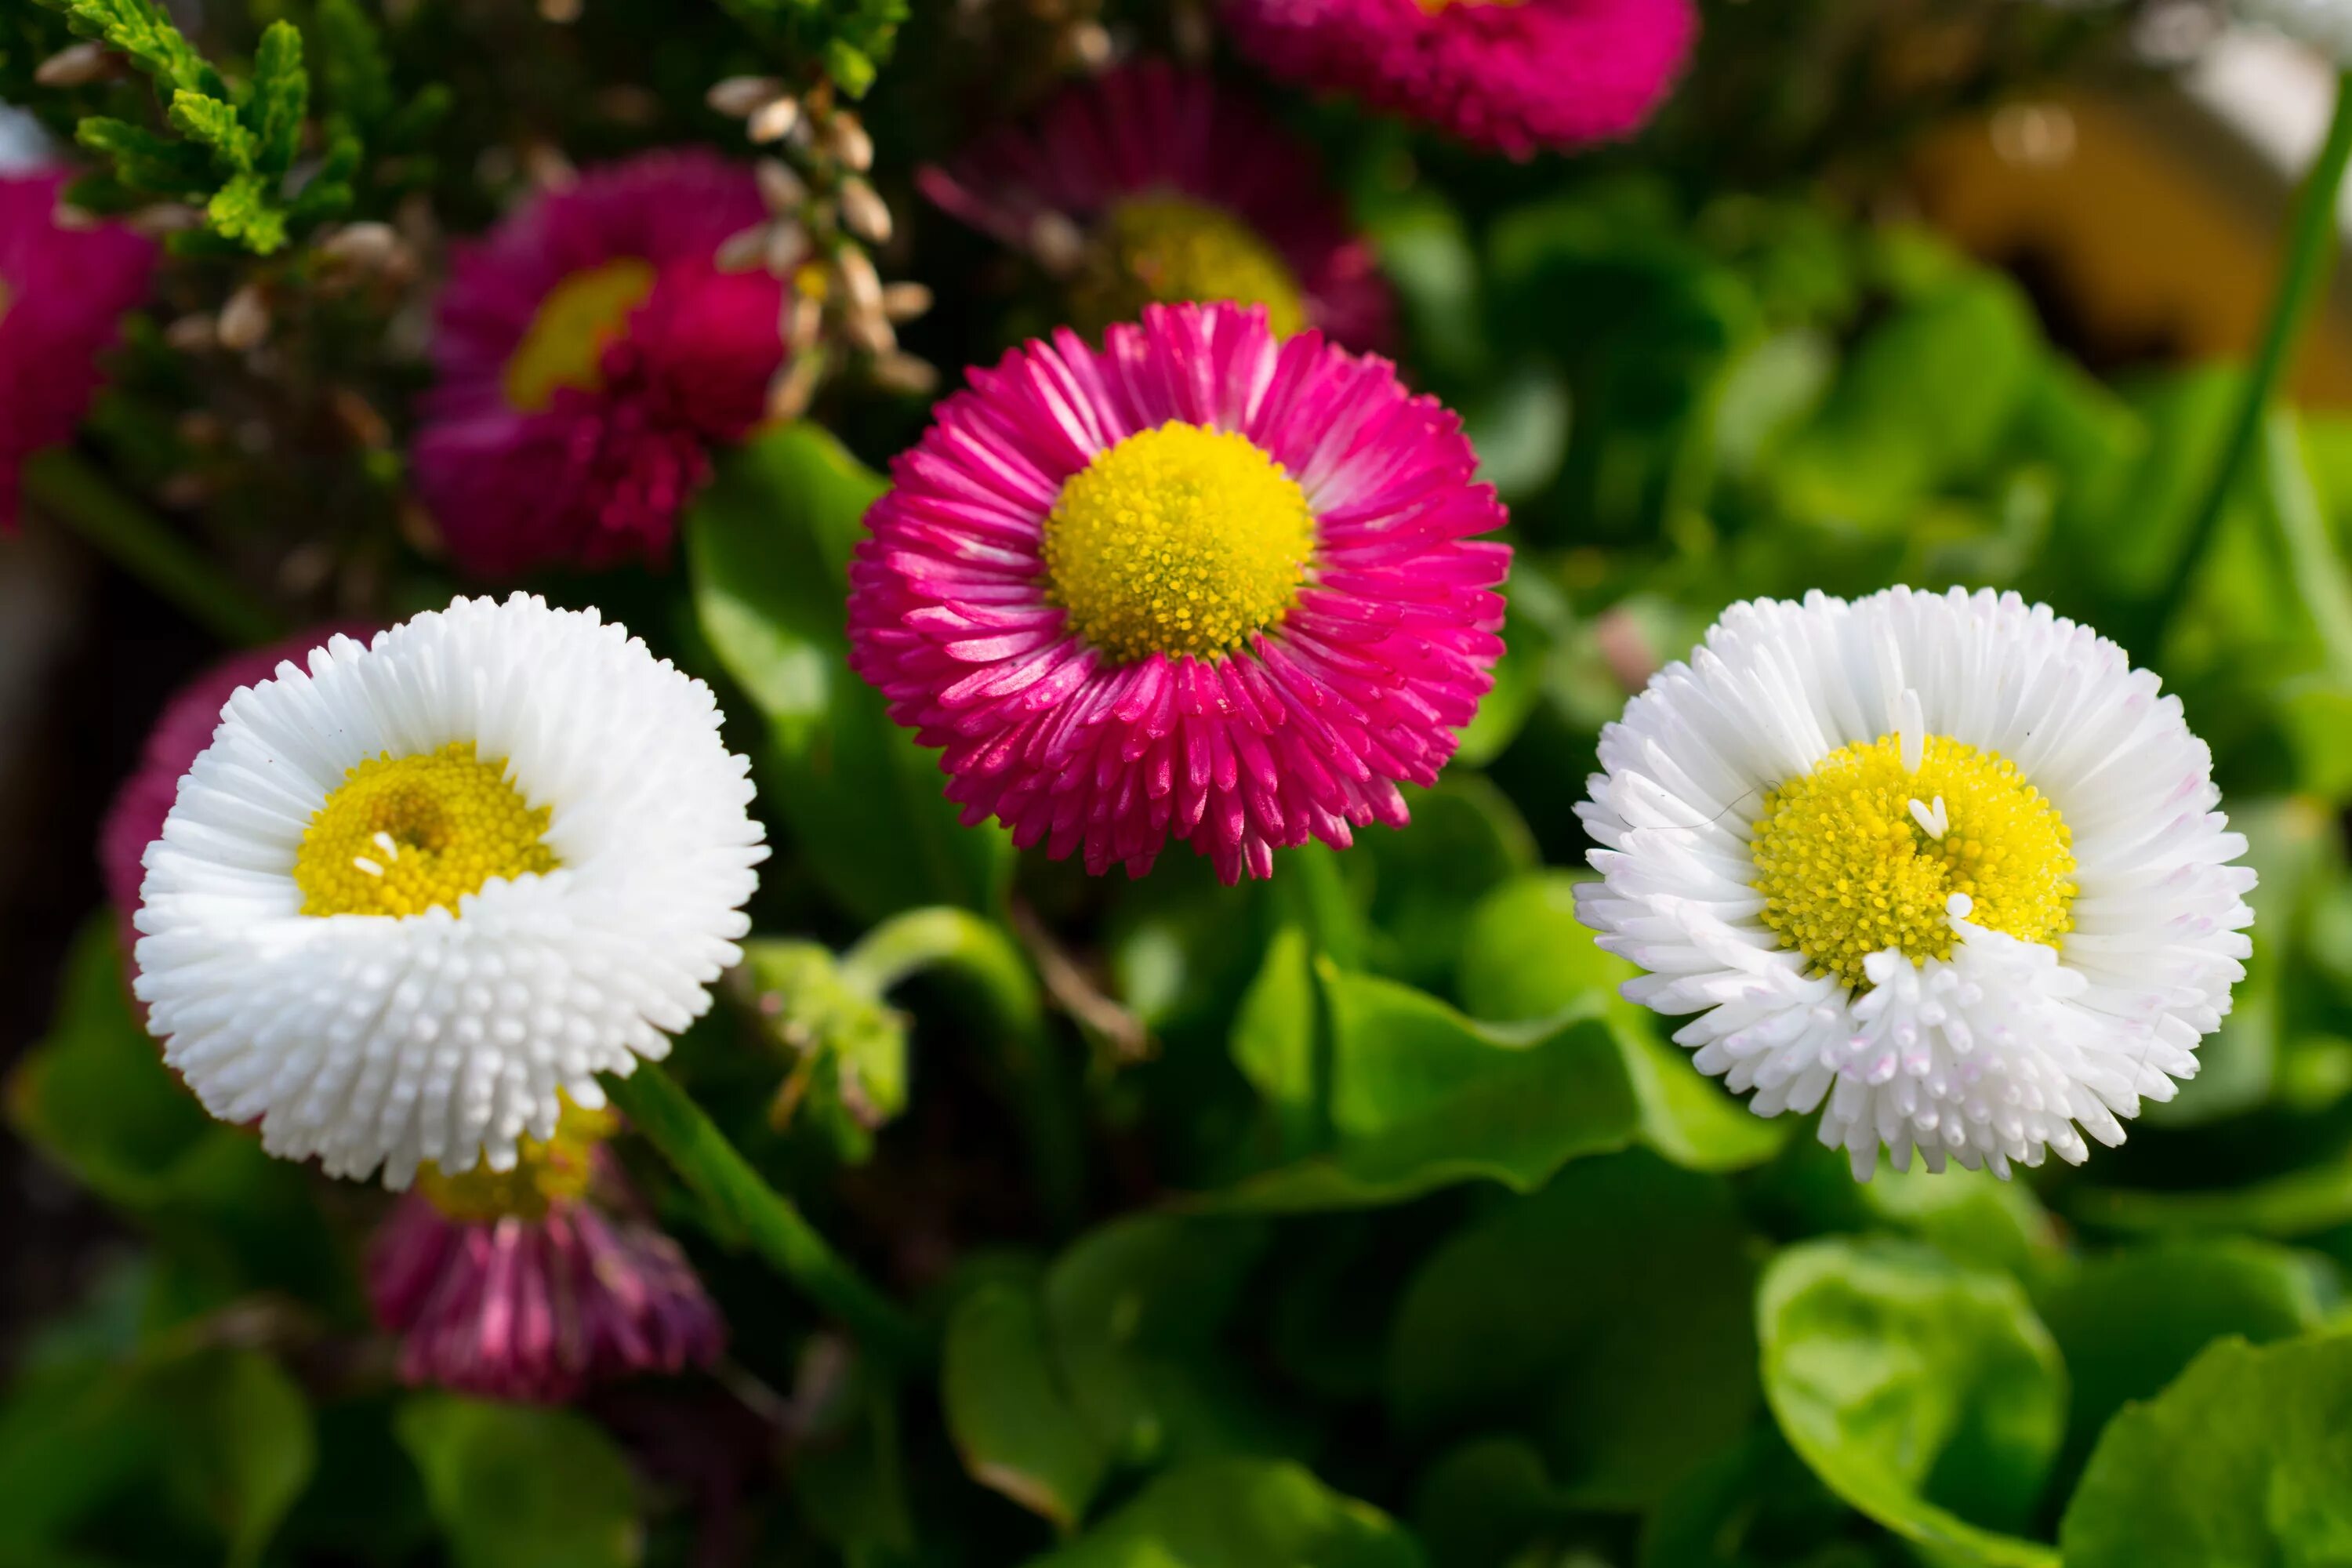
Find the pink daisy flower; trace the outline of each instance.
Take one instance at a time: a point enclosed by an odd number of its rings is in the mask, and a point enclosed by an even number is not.
[[[236,652],[206,668],[172,695],[147,736],[138,763],[119,788],[101,826],[98,849],[100,870],[120,930],[126,966],[138,937],[131,922],[140,905],[146,848],[161,836],[181,782],[210,742],[226,701],[239,689],[269,679],[283,661],[306,666],[308,654],[339,634],[367,642],[378,627],[365,623],[334,623],[316,627],[266,647]]]
[[[1537,150],[1570,150],[1625,136],[1643,123],[1664,97],[1687,56],[1698,25],[1690,0],[1227,0],[1225,14],[1240,47],[1276,75],[1312,87],[1354,93],[1374,108],[1423,121],[1469,144],[1524,158]]]
[[[1278,338],[1261,310],[1221,304],[1148,307],[1141,323],[1112,326],[1099,350],[1067,330],[1014,351],[940,405],[924,438],[894,464],[894,488],[873,506],[851,569],[851,663],[941,758],[967,824],[999,818],[1020,844],[1141,875],[1171,837],[1211,857],[1223,879],[1270,875],[1273,849],[1316,838],[1344,847],[1356,825],[1407,821],[1399,783],[1433,783],[1475,710],[1499,653],[1507,546],[1475,539],[1506,521],[1453,413],[1402,387],[1391,363],[1329,345],[1315,331]]]
[[[49,171],[0,177],[0,531],[14,530],[17,511],[20,465],[32,453],[69,439],[102,380],[98,359],[117,341],[121,317],[145,297],[156,253],[152,242],[116,224],[61,228],[55,215],[65,173]]]
[[[457,248],[439,309],[433,351],[439,382],[423,401],[424,424],[414,445],[418,487],[458,563],[476,574],[504,576],[543,564],[593,568],[667,554],[678,512],[709,475],[709,447],[741,438],[762,416],[767,387],[784,354],[778,327],[782,286],[765,271],[721,272],[714,258],[721,243],[766,216],[752,174],[707,152],[666,150],[584,173],[574,186],[536,196],[479,244]]]
[[[402,1339],[400,1369],[404,1381],[494,1398],[555,1403],[571,1399],[592,1385],[642,1372],[675,1373],[715,1361],[724,1346],[724,1324],[677,1243],[648,1223],[611,1206],[630,1203],[604,1141],[616,1127],[613,1114],[568,1106],[551,1141],[525,1141],[516,1167],[501,1174],[481,1168],[452,1178],[427,1165],[375,1238],[368,1281],[378,1320]]]
[[[1078,324],[1092,331],[1138,315],[1146,303],[1223,300],[1265,306],[1275,328],[1286,333],[1309,325],[1352,349],[1379,349],[1388,342],[1394,302],[1368,241],[1354,234],[1324,183],[1318,158],[1251,105],[1202,75],[1149,60],[1118,69],[1056,98],[1030,127],[1003,129],[982,140],[950,165],[920,170],[919,188],[938,206],[1008,245],[1029,250],[1040,245],[1041,226],[1064,221],[1087,242],[1084,256],[1074,259],[1073,302]]]

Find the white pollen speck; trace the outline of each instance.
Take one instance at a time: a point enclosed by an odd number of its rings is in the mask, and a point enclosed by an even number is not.
[[[1939,795],[1934,797],[1932,807],[1913,797],[1908,803],[1908,809],[1912,817],[1929,837],[1940,841],[1949,829],[1948,816],[1944,798]]]
[[[373,836],[373,840],[384,853],[385,858],[389,861],[396,861],[399,856],[399,847],[388,832],[380,830]]]
[[[370,876],[380,878],[384,875],[384,868],[374,861],[363,857],[354,857],[352,863],[355,868]]]

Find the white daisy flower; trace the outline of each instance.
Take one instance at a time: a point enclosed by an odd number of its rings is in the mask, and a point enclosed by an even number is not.
[[[2114,1145],[2144,1098],[2165,1101],[2198,1068],[2197,1043],[2220,1024],[2250,952],[2246,842],[2217,810],[2209,749],[2186,729],[2179,703],[2112,643],[2014,595],[1925,594],[1899,587],[1852,603],[1824,596],[1734,605],[1686,664],[1669,665],[1603,733],[1583,818],[1601,881],[1579,887],[1579,913],[1605,946],[1650,972],[1623,987],[1627,998],[1669,1015],[1698,1015],[1674,1037],[1763,1115],[1823,1107],[1819,1136],[1868,1178],[1884,1142],[1899,1170],[1917,1149],[1928,1167],[2039,1164],[2046,1148],[2076,1163],[2088,1153],[2083,1132]]]
[[[239,1123],[257,1118],[270,1152],[404,1187],[422,1161],[447,1171],[512,1168],[520,1138],[551,1139],[565,1096],[586,1110],[604,1104],[595,1075],[667,1055],[669,1037],[708,1008],[708,986],[735,961],[763,847],[745,759],[727,752],[713,694],[614,625],[519,595],[503,603],[463,599],[360,643],[343,636],[229,699],[211,744],[183,780],[161,838],[146,851],[135,989],[171,1063],[215,1117]]]

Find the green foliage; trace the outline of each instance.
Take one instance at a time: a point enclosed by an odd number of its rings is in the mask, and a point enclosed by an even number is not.
[[[1304,1468],[1292,1465],[1240,1459],[1217,1459],[1174,1468],[1082,1540],[1036,1563],[1033,1568],[1420,1568],[1425,1560],[1416,1545],[1376,1509],[1332,1492]]]
[[[2108,1427],[2066,1512],[2061,1536],[2068,1568],[2188,1568],[2191,1564],[2319,1563],[2341,1560],[2352,1544],[2352,1339],[2334,1333],[2259,1348],[2228,1338],[2211,1344],[2159,1397],[2125,1409]]]
[[[867,921],[918,905],[945,901],[984,910],[993,902],[1009,862],[1008,844],[1000,829],[967,830],[946,798],[935,756],[888,720],[880,695],[848,669],[843,608],[847,560],[866,508],[884,487],[826,432],[801,424],[771,430],[728,457],[684,523],[687,563],[701,633],[766,722],[767,743],[754,755],[802,857],[844,907]]]
[[[1826,1239],[1790,1248],[1773,1260],[1759,1290],[1756,1306],[1764,1391],[1785,1437],[1833,1492],[1888,1528],[1941,1555],[2005,1568],[2055,1568],[2054,1550],[2009,1533],[2029,1521],[2061,1438],[2065,1412],[2065,1374],[2058,1349],[2014,1282],[2000,1275],[1968,1269],[1925,1247]]]
[[[630,1568],[643,1560],[644,1543],[635,1482],[625,1459],[594,1425],[570,1411],[503,1405],[442,1395],[415,1397],[400,1409],[395,1425],[400,1440],[421,1473],[432,1514],[441,1529],[456,1568]]]

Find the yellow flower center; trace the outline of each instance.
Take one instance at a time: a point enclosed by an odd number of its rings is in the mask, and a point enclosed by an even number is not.
[[[1284,336],[1306,326],[1306,310],[1299,285],[1278,253],[1245,224],[1222,209],[1187,197],[1162,195],[1136,197],[1111,207],[1102,225],[1096,258],[1076,286],[1076,305],[1081,324],[1097,330],[1112,322],[1138,319],[1146,304],[1222,300],[1266,306],[1272,331]]]
[[[460,900],[493,879],[553,871],[561,862],[541,839],[551,819],[551,807],[532,807],[504,775],[505,763],[478,761],[473,742],[461,741],[430,752],[393,759],[388,753],[355,765],[310,821],[292,872],[307,915],[358,914],[411,916],[436,906],[457,913]]]
[[[623,258],[570,274],[549,291],[503,370],[503,390],[509,405],[522,412],[539,412],[550,406],[559,388],[594,388],[604,351],[621,335],[634,311],[650,294],[656,277],[655,266],[641,258]]]
[[[1090,645],[1124,663],[1152,655],[1219,657],[1280,619],[1298,596],[1314,550],[1316,521],[1299,486],[1271,457],[1240,434],[1175,421],[1126,437],[1066,482],[1045,526],[1043,543],[1048,600],[1067,609],[1072,628]]]
[[[1916,963],[1950,956],[1955,941],[1946,904],[1953,893],[1969,897],[1971,923],[2053,947],[2070,928],[2076,868],[2068,827],[2054,806],[2000,754],[1940,737],[1926,738],[1916,772],[1906,770],[1897,735],[1832,752],[1809,773],[1770,791],[1753,829],[1750,855],[1759,875],[1752,886],[1767,899],[1763,922],[1816,967],[1853,986],[1867,986],[1863,961],[1873,952],[1896,947]]]
[[[585,1196],[593,1180],[593,1150],[617,1130],[617,1117],[609,1110],[585,1110],[566,1100],[553,1136],[544,1142],[526,1137],[519,1141],[517,1163],[509,1171],[498,1173],[483,1163],[458,1174],[446,1174],[431,1161],[419,1165],[416,1189],[445,1215],[458,1223],[488,1224],[509,1216],[537,1221],[556,1203],[575,1202]]]

